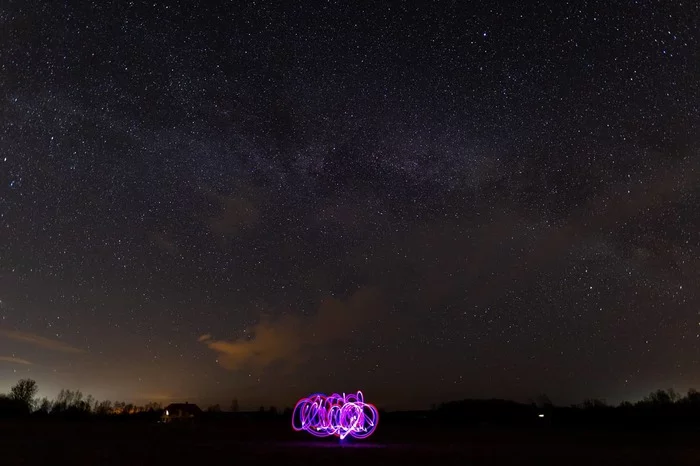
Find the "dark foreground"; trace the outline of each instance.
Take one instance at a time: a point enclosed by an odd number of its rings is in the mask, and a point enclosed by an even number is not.
[[[205,423],[194,425],[171,425],[125,422],[77,422],[49,420],[43,421],[0,422],[0,464],[7,465],[143,465],[245,464],[354,465],[414,464],[507,465],[696,465],[700,464],[700,434],[695,432],[622,432],[543,428],[495,429],[475,429],[441,428],[417,425],[381,425],[375,436],[362,442],[344,443],[314,439],[304,434],[291,432],[286,423],[257,421]]]

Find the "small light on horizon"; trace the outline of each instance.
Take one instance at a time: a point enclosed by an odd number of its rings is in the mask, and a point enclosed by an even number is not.
[[[546,416],[543,414],[539,414],[538,416],[539,418],[543,418]]]

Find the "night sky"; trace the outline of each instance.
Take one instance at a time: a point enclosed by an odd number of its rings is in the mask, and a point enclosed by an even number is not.
[[[100,399],[201,403],[285,406],[314,391],[364,391],[368,400],[389,408],[429,406],[433,402],[471,397],[501,397],[525,401],[546,392],[554,403],[575,403],[589,397],[635,400],[653,389],[700,387],[700,3],[690,1],[412,2],[147,2],[70,2],[7,0],[0,11],[0,393],[24,376],[38,380],[41,395],[53,397],[60,388],[79,389]]]

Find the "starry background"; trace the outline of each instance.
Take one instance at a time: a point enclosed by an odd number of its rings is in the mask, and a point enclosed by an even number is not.
[[[0,392],[25,375],[37,379],[42,395],[53,396],[61,388],[81,389],[100,398],[229,404],[236,397],[242,406],[288,405],[309,392],[363,389],[371,400],[388,408],[419,407],[459,397],[503,397],[522,401],[544,392],[556,403],[574,403],[586,398],[635,399],[654,389],[700,387],[700,40],[700,4],[689,2],[298,2],[286,5],[257,1],[210,4],[148,2],[43,2],[5,1],[0,12],[0,98]]]

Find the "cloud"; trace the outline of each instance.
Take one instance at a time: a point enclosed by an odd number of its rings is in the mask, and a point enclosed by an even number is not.
[[[307,318],[289,315],[273,320],[263,320],[248,330],[252,338],[229,341],[225,340],[217,340],[208,335],[201,335],[198,340],[217,353],[219,364],[226,369],[235,370],[246,368],[253,369],[261,369],[276,363],[292,366],[307,360],[315,349],[329,344],[353,339],[357,333],[367,326],[371,318],[378,318],[383,308],[380,297],[376,291],[365,288],[359,290],[346,301],[331,298],[323,300],[316,314]]]
[[[12,330],[6,330],[0,329],[0,337],[4,337],[8,339],[29,344],[38,347],[57,352],[74,353],[82,353],[83,350],[69,345],[59,340],[51,339],[30,333]]]
[[[29,361],[24,359],[8,356],[0,356],[0,362],[5,362],[17,364],[27,365],[31,365],[33,364]]]
[[[199,343],[200,342],[206,341],[211,339],[213,337],[209,334],[202,334],[198,339]]]

